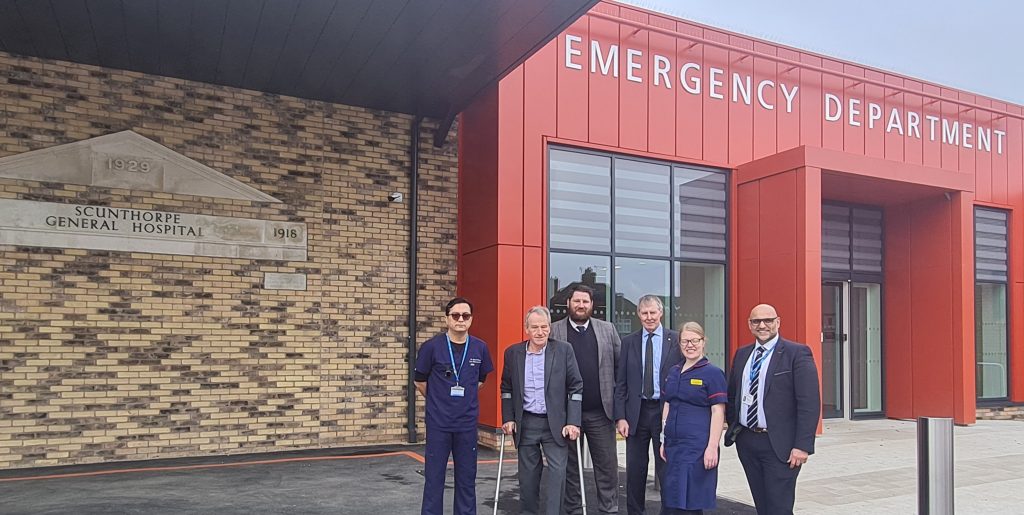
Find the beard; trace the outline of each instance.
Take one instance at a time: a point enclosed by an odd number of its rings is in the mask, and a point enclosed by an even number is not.
[[[569,318],[574,322],[580,323],[584,323],[592,317],[593,311],[593,307],[589,308],[583,315],[578,315],[576,309],[569,309]]]

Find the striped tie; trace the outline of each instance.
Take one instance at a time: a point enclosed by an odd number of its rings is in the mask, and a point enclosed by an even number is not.
[[[750,370],[749,381],[750,385],[749,390],[752,401],[748,407],[746,420],[748,428],[758,428],[758,392],[761,368],[763,359],[765,355],[764,351],[764,347],[759,345],[756,349],[756,355]]]

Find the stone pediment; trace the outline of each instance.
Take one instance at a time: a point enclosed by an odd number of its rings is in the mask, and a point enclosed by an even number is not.
[[[0,158],[0,177],[7,178],[159,192],[277,203],[277,199],[138,134],[132,131],[124,131],[76,142]]]

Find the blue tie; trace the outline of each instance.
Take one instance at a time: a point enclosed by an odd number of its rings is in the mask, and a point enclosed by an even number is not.
[[[758,395],[760,372],[763,360],[765,356],[764,347],[759,345],[756,349],[756,355],[750,371],[749,382],[750,384],[749,391],[752,398],[752,402],[748,407],[746,420],[748,428],[758,428]]]

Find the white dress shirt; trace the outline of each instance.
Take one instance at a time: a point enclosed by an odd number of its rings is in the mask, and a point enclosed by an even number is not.
[[[763,400],[765,391],[766,379],[773,352],[779,338],[777,333],[773,338],[763,345],[765,354],[762,361],[759,373],[757,400],[758,427],[768,429],[768,424],[765,415]],[[741,425],[747,426],[747,415],[750,404],[747,398],[750,391],[750,372],[757,354],[757,348],[763,346],[759,343],[755,343],[743,370],[741,394],[742,393],[740,412],[737,414]]]

